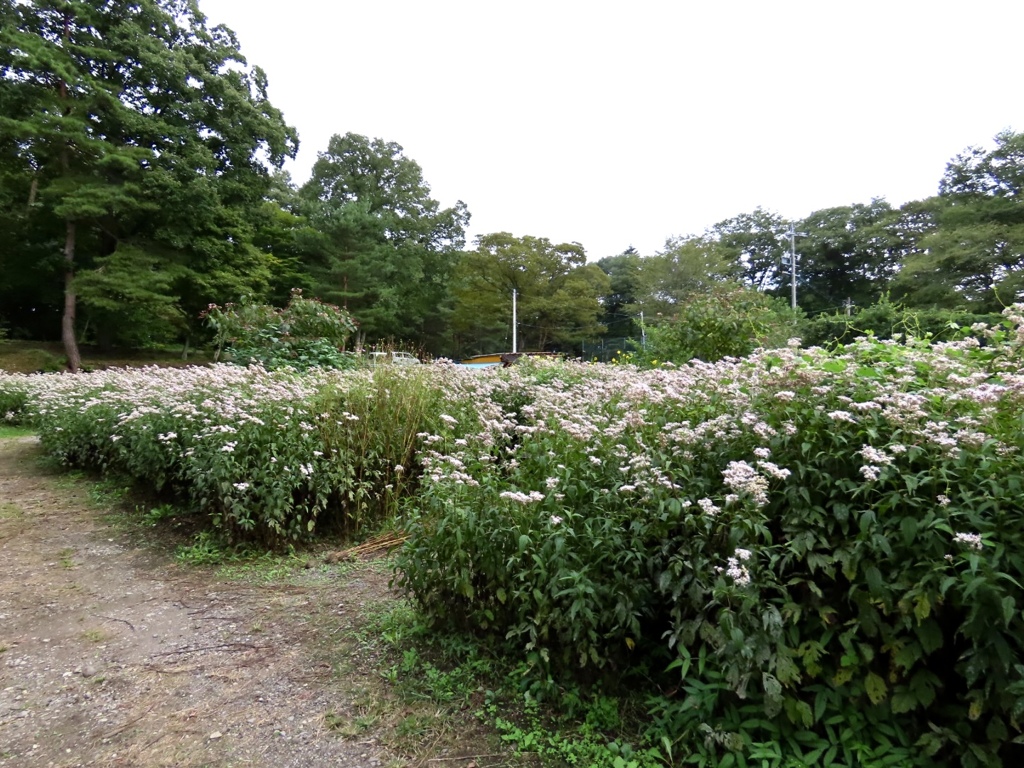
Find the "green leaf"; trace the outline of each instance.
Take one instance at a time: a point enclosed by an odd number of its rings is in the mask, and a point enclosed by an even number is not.
[[[916,519],[906,515],[901,522],[901,529],[904,546],[910,546],[913,542],[918,530],[918,524]]]
[[[931,603],[927,595],[922,594],[914,598],[914,614],[920,623],[931,615]]]
[[[893,693],[891,701],[891,709],[894,714],[901,714],[912,711],[920,705],[920,703],[915,695],[907,690],[898,690]]]
[[[886,684],[882,677],[875,673],[869,673],[865,681],[865,689],[869,697],[873,704],[878,704],[886,699],[888,689]]]
[[[1014,597],[1008,595],[1002,599],[1001,603],[1002,605],[1002,611],[1005,625],[1008,627],[1014,615],[1016,606]]]
[[[880,571],[875,565],[871,565],[864,569],[864,576],[871,593],[875,595],[880,594],[883,590],[883,579]]]
[[[925,654],[931,654],[943,645],[944,640],[941,629],[934,619],[927,619],[915,628],[915,632],[920,642]]]

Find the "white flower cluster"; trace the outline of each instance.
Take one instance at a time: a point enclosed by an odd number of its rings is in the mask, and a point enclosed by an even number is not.
[[[704,513],[712,517],[716,516],[721,510],[721,508],[717,506],[708,498],[703,498],[698,500],[697,504]]]
[[[732,461],[722,473],[725,484],[736,492],[748,494],[759,507],[767,503],[768,499],[767,495],[768,483],[767,479],[758,473],[754,467],[745,462]]]
[[[532,491],[528,494],[516,491],[504,491],[499,494],[501,498],[505,498],[524,505],[534,503],[541,501],[545,498],[544,494],[537,491]]]
[[[880,467],[869,465],[865,465],[860,468],[860,472],[868,482],[872,482],[878,479],[881,470]]]
[[[893,457],[865,443],[859,453],[865,460],[874,464],[887,465],[891,465],[893,461]]]
[[[751,577],[748,568],[743,563],[748,562],[752,556],[751,550],[737,548],[733,557],[727,558],[727,566],[724,571],[727,576],[731,578],[736,585],[741,587],[748,586],[751,582]]]
[[[847,411],[839,410],[828,412],[827,415],[835,421],[841,421],[849,423],[857,423],[856,418]]]
[[[763,460],[757,462],[757,466],[768,475],[776,479],[784,480],[791,475],[791,471],[788,469],[779,467],[775,463]]]
[[[981,535],[976,533],[955,533],[953,540],[956,543],[977,551],[981,550],[983,546]]]

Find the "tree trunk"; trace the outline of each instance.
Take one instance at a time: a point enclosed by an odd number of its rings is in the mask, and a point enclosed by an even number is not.
[[[69,368],[72,373],[76,373],[80,370],[81,361],[75,333],[76,298],[73,285],[74,271],[74,259],[76,240],[76,222],[68,220],[66,224],[66,240],[64,250],[64,311],[62,319],[62,338]]]
[[[73,286],[76,239],[76,222],[68,218],[66,222],[66,238],[64,250],[64,311],[62,319],[62,337],[69,368],[72,373],[77,373],[80,368],[80,355],[75,334],[76,297]],[[70,115],[71,109],[68,99],[68,91],[66,82],[62,77],[59,82],[59,89],[61,100],[64,105],[62,112],[64,116]],[[66,142],[60,154],[62,172],[67,175],[70,167],[70,146]],[[71,12],[66,10],[64,14],[64,47],[70,47],[70,32]]]

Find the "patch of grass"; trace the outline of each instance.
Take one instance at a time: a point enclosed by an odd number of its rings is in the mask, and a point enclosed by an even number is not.
[[[0,520],[11,519],[17,519],[24,516],[24,511],[16,504],[9,502],[0,502]]]
[[[573,765],[601,768],[643,768],[664,765],[664,755],[651,748],[644,738],[643,709],[634,701],[592,689],[568,688],[549,700],[538,700],[525,685],[527,669],[512,666],[487,645],[470,636],[432,633],[407,599],[393,599],[367,609],[353,633],[364,657],[374,659],[379,676],[394,704],[386,741],[395,749],[415,759],[425,758],[424,745],[447,750],[446,754],[461,755],[466,743],[489,744],[488,753],[511,753],[508,764],[556,766]]]
[[[244,551],[229,554],[225,562],[217,571],[217,576],[228,580],[262,584],[287,581],[305,567],[306,560],[293,553],[278,555],[266,552],[256,553]]]
[[[156,526],[186,514],[185,511],[171,504],[163,503],[165,504],[159,504],[147,510],[144,505],[136,505],[135,511],[140,516],[143,523],[152,526]]]
[[[228,558],[229,552],[223,541],[209,531],[202,531],[195,535],[192,544],[179,546],[175,552],[175,559],[180,563],[193,566],[207,566],[220,565]]]
[[[94,643],[100,643],[108,639],[109,635],[104,630],[96,628],[92,628],[83,631],[81,634],[82,639]]]
[[[146,349],[142,350],[122,349],[103,351],[88,345],[81,345],[82,369],[91,370],[107,368],[155,365],[166,367],[179,367],[187,365],[200,365],[212,362],[212,352],[207,350],[192,351],[187,360],[182,360],[181,347],[171,346],[161,349]],[[46,370],[57,371],[66,369],[66,360],[61,342],[19,341],[0,343],[0,370],[23,373],[30,373]]]
[[[277,553],[230,545],[214,531],[200,531],[193,536],[190,544],[181,544],[175,551],[175,559],[181,564],[200,567],[218,566],[216,573],[218,578],[255,584],[266,584],[291,581],[296,574],[305,570],[308,560],[295,552]]]
[[[341,737],[347,739],[355,738],[366,733],[379,725],[389,709],[389,705],[382,698],[363,695],[354,705],[352,713],[346,713],[330,710],[324,714],[324,724],[326,728]]]
[[[8,425],[0,424],[0,439],[24,437],[34,435],[35,431],[33,428],[25,426]]]
[[[88,495],[91,503],[96,506],[107,508],[121,508],[125,506],[133,487],[131,479],[123,476],[106,476],[89,485]]]
[[[75,567],[75,563],[72,557],[76,551],[72,548],[63,548],[59,554],[61,566],[66,569],[71,569]]]

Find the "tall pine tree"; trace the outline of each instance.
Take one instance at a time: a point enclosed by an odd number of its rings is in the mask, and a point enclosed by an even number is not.
[[[71,370],[80,365],[75,324],[80,298],[107,327],[156,315],[193,314],[203,302],[262,288],[270,275],[270,257],[251,244],[264,195],[270,186],[272,169],[297,150],[297,136],[267,99],[265,75],[257,68],[248,68],[233,34],[224,27],[209,28],[196,3],[179,0],[111,0],[101,3],[78,0],[0,0],[0,172],[14,193],[0,200],[0,228],[18,236],[5,250],[3,262],[28,267],[41,279],[56,270],[63,285],[62,336]]]

